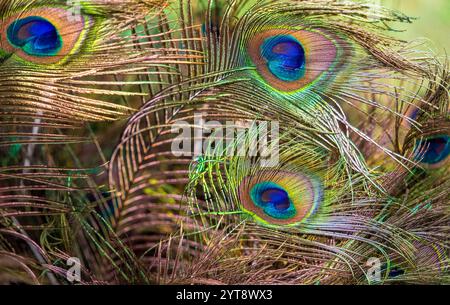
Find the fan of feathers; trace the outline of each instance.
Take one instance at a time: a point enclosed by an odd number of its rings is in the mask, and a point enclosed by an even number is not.
[[[393,38],[393,31],[415,20],[399,12],[358,1],[304,0],[113,0],[70,1],[60,0],[0,0],[0,284],[70,284],[71,261],[81,263],[79,284],[449,284],[450,166],[449,66],[446,58],[435,54],[422,40],[408,42]]]

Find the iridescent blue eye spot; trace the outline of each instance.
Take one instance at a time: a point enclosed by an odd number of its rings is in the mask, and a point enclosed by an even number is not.
[[[10,24],[7,30],[7,37],[10,43],[14,46],[21,49],[26,53],[33,56],[53,56],[57,54],[62,47],[62,39],[55,26],[51,22],[41,17],[35,16],[32,16],[21,19],[19,19]]]
[[[418,140],[416,144],[416,149],[418,158],[421,159],[422,163],[433,165],[438,163],[446,159],[450,153],[450,136],[446,135],[440,135],[421,140]]]
[[[268,38],[267,38],[261,46],[260,49],[262,57],[266,60],[269,71],[275,76],[281,80],[288,82],[296,81],[304,77],[306,61],[304,48],[298,40],[292,36],[288,35],[280,35]]]
[[[280,186],[274,183],[270,182],[264,182],[256,184],[250,191],[250,196],[255,205],[262,209],[264,213],[271,217],[279,219],[290,219],[296,215],[296,211],[294,205],[289,197],[288,193]]]

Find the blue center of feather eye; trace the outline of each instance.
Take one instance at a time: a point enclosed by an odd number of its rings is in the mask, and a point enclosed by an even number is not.
[[[274,183],[270,182],[263,182],[257,184],[252,188],[250,192],[250,196],[255,205],[262,209],[268,216],[278,219],[288,219],[294,217],[296,213],[295,207],[289,197],[288,193],[280,186]]]
[[[54,25],[44,18],[36,16],[31,16],[21,19],[19,19],[10,24],[7,30],[7,37],[10,43],[14,46],[21,49],[26,53],[33,56],[51,56],[56,55],[62,46],[62,39]]]
[[[267,67],[272,74],[281,80],[288,82],[296,81],[303,77],[305,73],[305,67],[306,61],[304,48],[298,40],[292,36],[288,35],[281,35],[267,38],[261,46],[260,49],[262,57],[267,61]]]
[[[418,153],[418,158],[421,158],[421,162],[427,164],[436,164],[446,159],[450,153],[450,136],[446,135],[441,135],[439,136],[435,136],[424,140],[418,141],[416,145]]]

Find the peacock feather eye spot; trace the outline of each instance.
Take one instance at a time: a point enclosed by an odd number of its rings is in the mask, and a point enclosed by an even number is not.
[[[30,16],[25,18],[17,20],[10,24],[7,30],[7,37],[11,44],[16,47],[21,49],[29,55],[36,56],[53,56],[57,54],[62,47],[62,39],[55,26],[50,21],[38,16]]]
[[[273,171],[269,170],[261,170],[251,175],[245,176],[239,185],[239,191],[240,206],[247,215],[251,215],[256,222],[265,225],[275,226],[296,225],[306,220],[313,215],[322,199],[323,186],[321,180],[315,176],[305,173],[280,170]]]
[[[267,62],[267,67],[272,74],[281,80],[288,82],[296,81],[303,77],[305,73],[305,66],[306,62],[305,51],[303,47],[299,41],[290,35],[285,36],[281,36],[268,37],[261,46],[261,55]]]
[[[289,197],[288,193],[280,186],[274,183],[268,182],[257,183],[250,191],[250,196],[255,205],[263,210],[264,213],[271,217],[278,219],[289,219],[295,216],[296,212],[295,208],[292,202]]]
[[[3,19],[0,23],[0,49],[8,54],[12,54],[12,59],[11,63],[15,64],[62,65],[66,64],[73,59],[90,54],[87,52],[78,52],[83,48],[91,48],[93,44],[87,44],[88,40],[96,39],[88,35],[97,29],[97,22],[96,18],[88,14],[83,14],[78,18],[67,18],[70,11],[59,7],[40,7],[23,12],[18,12]]]
[[[265,191],[261,194],[261,198],[263,202],[273,204],[275,209],[278,210],[283,211],[288,209],[290,205],[290,203],[288,195],[284,190],[277,189],[273,188],[275,189],[269,189]]]
[[[416,146],[416,151],[418,151],[417,157],[421,160],[421,162],[427,165],[434,165],[439,163],[443,161],[447,158],[450,153],[450,136],[446,135],[440,135],[436,136],[430,137],[429,138],[417,141]]]
[[[343,51],[345,44],[340,38],[323,30],[318,29],[314,31],[285,28],[269,28],[258,32],[251,36],[246,44],[249,65],[253,66],[256,68],[253,74],[256,80],[260,81],[272,88],[284,93],[293,93],[301,91],[319,82],[327,80],[336,75],[336,69],[340,68],[344,62],[345,56],[339,56]]]

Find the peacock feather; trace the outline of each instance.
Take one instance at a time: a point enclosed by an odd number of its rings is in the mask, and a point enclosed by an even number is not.
[[[67,283],[67,259],[77,257],[82,263],[82,283],[235,284],[334,284],[449,283],[449,94],[448,63],[418,43],[394,39],[391,32],[400,23],[411,23],[413,19],[399,12],[356,1],[305,0],[111,1],[81,1],[76,15],[66,1],[0,1],[1,106],[0,123],[2,162],[0,177],[0,282]],[[373,278],[369,269],[374,260],[381,263],[380,278]]]

